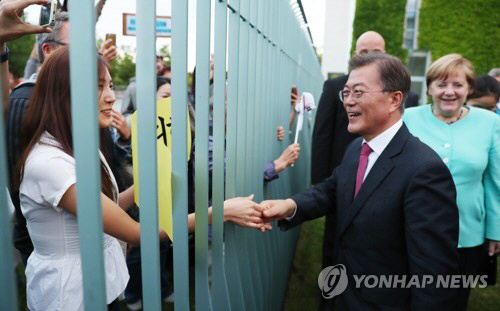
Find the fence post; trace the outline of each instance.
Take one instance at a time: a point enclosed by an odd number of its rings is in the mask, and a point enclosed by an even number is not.
[[[140,199],[141,247],[142,293],[144,310],[161,310],[160,263],[158,225],[158,197],[157,180],[158,176],[157,167],[157,148],[156,85],[156,0],[142,0],[137,2],[137,56],[136,71],[137,99],[137,124],[139,168],[139,182],[142,186],[139,190]]]
[[[76,185],[78,213],[78,226],[82,267],[85,308],[89,310],[106,310],[106,297],[103,258],[103,231],[101,201],[101,181],[98,148],[98,124],[96,116],[97,98],[97,69],[95,41],[95,10],[92,2],[86,1],[73,1],[69,3],[70,26],[70,68],[72,113],[73,139],[77,178],[78,182]]]
[[[17,297],[17,291],[15,273],[14,256],[12,242],[12,223],[10,215],[8,201],[11,200],[6,190],[8,185],[7,180],[7,151],[5,137],[5,126],[3,114],[0,118],[0,172],[0,187],[0,251],[0,293],[2,293],[2,297],[0,300],[0,310],[18,310]],[[1,107],[5,107],[6,103],[3,103],[2,87],[0,87],[0,103]],[[4,80],[0,71],[0,81]]]
[[[188,182],[187,173],[187,134],[186,130],[187,126],[187,54],[188,20],[188,1],[182,0],[172,0],[172,7],[172,113],[172,122],[176,124],[172,129],[172,184],[173,202],[173,234],[176,240],[173,244],[174,252],[173,256],[174,262],[174,276],[175,310],[185,311],[189,309],[189,266],[187,218],[188,203],[187,186]]]
[[[227,11],[228,9],[226,0],[215,0],[215,7],[214,48],[214,74],[213,129],[213,164],[212,187],[212,204],[213,208],[212,217],[212,290],[211,294],[213,310],[229,310],[230,306],[224,266],[224,230],[223,217],[225,154],[226,83],[226,61]]]

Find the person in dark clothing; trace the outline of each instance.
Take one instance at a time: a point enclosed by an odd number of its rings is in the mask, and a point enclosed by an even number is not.
[[[29,236],[26,225],[26,220],[22,214],[20,209],[19,192],[18,187],[14,185],[13,177],[15,168],[20,155],[19,140],[19,136],[22,118],[27,107],[35,84],[34,82],[29,81],[20,85],[13,90],[10,99],[10,106],[8,114],[6,133],[7,137],[8,166],[9,178],[9,185],[11,198],[15,208],[15,220],[13,234],[13,242],[16,249],[20,252],[23,263],[26,267],[27,260],[33,249],[33,245]]]
[[[312,140],[311,173],[311,181],[313,185],[321,182],[332,174],[333,171],[341,162],[347,146],[360,135],[347,132],[348,123],[348,117],[342,102],[339,97],[339,93],[344,87],[348,79],[349,75],[344,75],[339,77],[325,81],[317,110]],[[381,52],[385,53],[385,40],[379,33],[372,31],[367,31],[360,36],[357,41],[355,53],[358,55],[373,52]],[[332,214],[326,214],[325,219],[322,262],[323,268],[333,265],[334,239],[335,224],[334,220],[336,216]],[[405,107],[418,106],[418,95],[410,91],[405,102]],[[320,310],[329,310],[334,299],[326,300],[322,298]]]

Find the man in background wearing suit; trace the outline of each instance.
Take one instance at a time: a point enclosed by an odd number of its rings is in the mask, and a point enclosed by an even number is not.
[[[347,132],[348,117],[338,94],[343,88],[348,79],[348,75],[344,75],[339,77],[325,81],[322,94],[319,103],[314,126],[312,144],[312,153],[311,180],[313,185],[323,181],[326,178],[331,175],[333,169],[339,165],[349,143],[360,135]],[[373,52],[380,52],[385,53],[385,40],[379,33],[372,31],[367,31],[357,39],[355,53],[357,55]],[[325,222],[323,242],[323,253],[322,260],[323,268],[333,264],[333,241],[335,222],[335,215],[331,214],[327,214],[325,218]],[[417,106],[419,98],[417,94],[410,92],[405,102],[405,108]],[[320,310],[327,310],[331,308],[329,305],[332,300],[326,300],[322,299]]]
[[[261,203],[268,209],[262,213],[268,221],[283,219],[279,226],[284,230],[335,211],[336,217],[334,263],[345,265],[348,281],[347,289],[336,298],[337,310],[361,311],[380,310],[453,310],[453,304],[456,293],[454,289],[436,288],[436,276],[457,274],[458,268],[458,216],[455,185],[447,168],[435,152],[412,135],[402,121],[403,103],[410,89],[410,74],[398,58],[382,53],[368,53],[354,56],[349,63],[351,72],[344,88],[337,96],[341,96],[348,118],[348,129],[350,133],[362,135],[350,144],[341,163],[327,179],[302,193],[285,200],[270,200]],[[406,283],[395,286],[373,287],[355,281],[354,277],[360,275],[423,277],[432,275],[434,282],[422,287],[409,287]]]

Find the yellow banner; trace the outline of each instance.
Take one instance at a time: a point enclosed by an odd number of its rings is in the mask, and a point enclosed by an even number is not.
[[[172,211],[171,159],[171,110],[171,97],[157,101],[157,147],[158,191],[158,214],[160,226],[168,235],[173,242]],[[137,206],[140,206],[139,202],[139,167],[137,133],[137,110],[131,117],[133,169],[134,189],[134,196]],[[187,120],[187,147],[188,161],[190,156],[191,144],[191,135],[189,117]]]

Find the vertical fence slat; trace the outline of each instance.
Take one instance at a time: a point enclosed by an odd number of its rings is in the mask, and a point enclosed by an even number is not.
[[[238,116],[239,81],[240,23],[240,0],[231,0],[230,3],[232,9],[229,16],[229,20],[228,66],[228,102],[227,123],[226,180],[226,197],[232,197],[236,196],[237,189],[236,168],[237,144]],[[231,307],[231,310],[246,310],[246,306],[244,301],[243,290],[240,274],[240,268],[237,253],[236,229],[234,224],[230,223],[225,223],[225,256],[226,278],[228,285],[228,290]]]
[[[269,159],[265,160],[262,153],[263,147],[263,138],[266,132],[263,126],[263,117],[266,110],[263,104],[263,86],[262,63],[263,48],[262,44],[263,38],[262,28],[263,6],[263,0],[258,0],[255,5],[255,14],[256,36],[255,51],[256,57],[255,64],[255,98],[254,102],[256,114],[254,122],[254,126],[256,137],[256,142],[252,149],[255,163],[262,168],[254,181],[252,188],[255,193],[255,201],[260,202],[263,198],[263,169],[264,165]],[[260,301],[258,307],[261,310],[265,309],[268,295],[267,291],[269,272],[269,266],[260,264],[265,255],[265,242],[266,238],[261,232],[254,232],[255,238],[257,265],[259,265],[260,281],[257,285],[258,292],[260,296]],[[273,135],[270,131],[269,135]]]
[[[261,119],[260,126],[258,126],[264,133],[269,132],[270,126],[268,126],[267,117],[269,114],[266,108],[270,105],[269,94],[270,73],[269,54],[267,35],[267,28],[269,21],[269,9],[270,3],[269,1],[261,0],[259,3],[259,21],[258,25],[261,30],[260,43],[261,49],[259,54],[261,61],[260,68],[257,74],[260,81],[260,95],[259,99],[261,114]],[[273,267],[270,265],[271,261],[270,234],[266,234],[262,236],[263,255],[262,254],[263,261],[270,264],[264,265],[264,280],[263,288],[265,295],[263,310],[270,310],[272,297],[273,296],[268,294],[272,291]],[[266,136],[263,135],[260,141],[260,148],[261,162],[264,163],[273,158],[267,156],[268,152],[261,152],[266,150],[267,142]],[[264,199],[266,191],[269,187],[269,183],[263,183],[263,187],[260,199]]]
[[[242,19],[240,19],[239,73],[238,84],[238,112],[236,163],[236,191],[239,196],[247,195],[248,187],[248,179],[246,176],[246,163],[250,160],[249,151],[252,146],[248,146],[246,129],[247,121],[249,82],[248,71],[249,73],[249,65],[248,61],[249,55],[249,37],[250,27],[248,21],[250,13],[250,0],[242,0],[240,3],[240,8]],[[254,287],[249,257],[250,246],[248,237],[249,229],[237,227],[235,231],[238,262],[240,270],[241,284],[244,289],[243,293],[244,303],[249,310],[256,310]]]
[[[284,76],[283,68],[284,58],[280,51],[282,42],[284,41],[287,33],[286,29],[282,27],[283,13],[283,1],[276,1],[272,3],[272,12],[271,16],[276,16],[276,22],[275,27],[270,27],[269,32],[270,38],[273,42],[272,51],[272,56],[275,67],[273,72],[274,78],[274,84],[272,98],[273,102],[277,102],[279,99],[279,90],[283,79],[279,78]],[[273,287],[273,309],[278,309],[280,308],[278,296],[280,284],[279,283],[279,276],[282,272],[281,265],[277,264],[282,260],[281,251],[281,235],[279,234],[277,224],[272,234],[273,236],[272,243],[273,255],[272,262],[276,268],[273,281],[276,286]],[[276,193],[277,197],[282,197],[283,193],[283,182],[275,185]],[[271,115],[272,124],[275,124],[276,113],[274,109],[272,116]],[[272,148],[273,157],[277,156],[276,148]],[[282,36],[278,34],[284,34]]]
[[[100,186],[101,182],[99,166],[98,143],[98,124],[96,116],[97,106],[97,68],[95,44],[95,11],[92,2],[74,1],[69,4],[69,11],[71,23],[70,32],[70,65],[71,91],[74,156],[76,164],[77,186],[78,226],[82,264],[84,299],[85,308],[89,310],[106,310],[106,300],[103,258],[103,231],[100,195],[101,191]]]
[[[17,287],[13,285],[16,284],[14,258],[12,243],[12,224],[7,202],[10,200],[5,189],[7,189],[7,151],[5,137],[4,119],[2,114],[0,118],[0,173],[0,200],[0,260],[0,293],[2,293],[2,297],[0,300],[0,310],[18,310],[17,297]],[[0,86],[0,105],[4,108],[2,89]],[[0,71],[0,81],[4,79]],[[0,66],[6,65],[2,63]]]
[[[213,208],[212,217],[212,284],[211,298],[212,304],[214,310],[229,310],[230,306],[224,266],[224,232],[223,217],[225,155],[225,121],[226,107],[225,103],[226,99],[226,52],[227,30],[227,1],[215,1],[214,56],[214,86],[213,129],[213,164],[212,187],[212,204]]]
[[[248,49],[249,53],[247,61],[248,63],[248,86],[246,122],[246,146],[245,177],[246,181],[244,195],[253,193],[258,195],[256,179],[262,180],[262,167],[255,154],[256,148],[256,142],[263,136],[258,136],[259,132],[255,125],[257,111],[256,94],[256,55],[259,51],[255,49],[257,41],[257,15],[258,1],[253,1],[248,3],[249,7],[247,23],[249,32],[248,37]],[[262,309],[262,301],[263,299],[261,269],[259,254],[259,245],[257,242],[258,237],[255,229],[247,229],[245,234],[247,249],[247,253],[245,256],[249,261],[247,269],[251,278],[249,286],[253,287],[253,301],[257,310]]]
[[[198,0],[196,12],[197,19],[196,28],[196,97],[195,102],[197,103],[196,107],[195,166],[196,171],[195,176],[195,209],[196,213],[195,246],[196,251],[195,258],[195,284],[196,310],[211,310],[208,283],[208,266],[207,262],[208,246],[208,157],[208,140],[209,114],[210,96],[209,92],[210,58],[210,18],[211,11],[210,0]]]
[[[174,252],[173,256],[174,262],[174,276],[175,310],[185,311],[189,309],[189,270],[188,249],[187,210],[188,203],[187,186],[188,182],[187,171],[187,134],[186,130],[187,124],[187,50],[188,28],[188,1],[180,0],[173,0],[172,5],[172,60],[172,106],[172,122],[176,125],[172,129],[172,182],[173,204],[173,218]]]
[[[144,185],[139,189],[141,212],[140,216],[141,228],[141,260],[143,303],[145,310],[161,310],[160,270],[158,224],[157,154],[156,129],[156,67],[155,63],[156,57],[156,0],[142,0],[137,2],[137,62],[136,66],[137,86],[137,109],[138,143],[139,171],[139,184]]]

